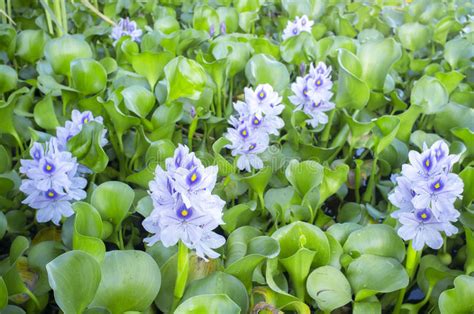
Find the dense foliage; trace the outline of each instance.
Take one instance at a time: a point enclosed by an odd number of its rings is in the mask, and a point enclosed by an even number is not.
[[[0,0],[0,313],[200,313],[407,313],[428,312],[453,314],[474,312],[474,39],[473,2],[461,0],[379,0],[375,1],[321,0],[169,0],[155,1],[103,0]]]

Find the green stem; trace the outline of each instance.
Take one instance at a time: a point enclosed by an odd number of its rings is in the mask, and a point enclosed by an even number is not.
[[[360,190],[361,172],[361,166],[363,163],[363,161],[358,159],[355,162],[356,166],[355,171],[355,193],[356,203],[360,203]]]
[[[378,158],[377,154],[376,156],[375,154],[372,165],[371,172],[368,184],[367,183],[367,188],[365,192],[363,197],[363,201],[366,203],[373,201],[375,196],[375,181],[376,169]]]
[[[222,89],[218,88],[217,93],[217,107],[216,109],[217,113],[217,117],[222,117],[222,95],[221,90]]]
[[[191,150],[192,150],[193,140],[194,135],[197,128],[198,120],[198,118],[197,114],[196,115],[192,121],[189,128],[188,135],[188,145]]]
[[[54,35],[54,32],[52,22],[51,15],[50,15],[48,10],[45,7],[44,12],[45,10],[45,15],[48,28],[48,30],[51,35]]]
[[[332,110],[329,115],[328,122],[326,125],[322,135],[321,141],[321,145],[324,147],[327,147],[328,142],[330,133],[330,130],[332,126],[333,119],[335,114],[335,110]]]
[[[177,271],[177,275],[174,290],[174,298],[172,308],[170,312],[173,313],[180,301],[184,293],[188,277],[189,269],[189,251],[185,244],[180,240],[178,244],[178,252]]]
[[[63,34],[63,29],[62,31],[63,24],[62,26],[61,11],[61,6],[59,0],[52,0],[54,1],[53,6],[54,4],[54,12],[56,19],[58,23],[57,28],[57,33],[58,37],[62,36]]]
[[[410,241],[407,250],[407,254],[405,268],[407,272],[410,281],[412,280],[415,274],[422,254],[422,250],[416,251],[412,245],[412,241]],[[399,314],[403,303],[404,297],[407,289],[405,286],[400,292],[399,296],[393,312],[395,314]]]
[[[64,32],[65,33],[67,34],[68,32],[68,24],[67,15],[66,0],[61,0],[61,8],[62,24]]]
[[[5,4],[4,0],[0,0],[0,12],[4,13],[2,14],[1,15],[1,22],[3,23],[7,23],[7,17],[6,19],[7,13],[6,14],[5,9],[6,11]]]
[[[7,0],[7,9],[6,7],[7,11],[7,16],[10,17],[10,23],[12,23],[13,24],[11,19],[12,17],[12,9],[11,0]]]

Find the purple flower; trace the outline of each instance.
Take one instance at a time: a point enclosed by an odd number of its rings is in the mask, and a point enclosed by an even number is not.
[[[40,143],[35,143],[30,151],[33,160],[21,160],[20,172],[27,177],[23,180],[19,189],[28,196],[22,202],[37,210],[36,218],[38,222],[54,221],[52,222],[58,225],[62,217],[70,217],[74,212],[71,206],[71,202],[86,198],[86,193],[84,189],[88,182],[78,174],[78,165],[76,159],[69,152],[61,151],[58,147],[56,138],[53,138],[47,143],[45,149]]]
[[[288,21],[286,28],[283,30],[282,39],[285,40],[289,38],[297,35],[301,33],[302,32],[307,32],[311,33],[312,26],[314,25],[314,22],[308,19],[309,18],[305,15],[303,15],[300,19],[298,16],[292,21]]]
[[[448,221],[437,220],[431,211],[432,210],[425,208],[427,209],[419,209],[413,212],[404,212],[399,215],[399,220],[402,226],[398,229],[398,233],[401,238],[405,240],[413,240],[413,248],[416,250],[422,250],[425,244],[434,249],[439,249],[443,244],[443,238],[439,232],[444,232],[449,236],[457,232],[457,228],[455,227]]]
[[[126,36],[130,36],[130,37],[133,41],[140,42],[142,34],[142,30],[138,28],[136,22],[132,21],[130,21],[128,17],[124,19],[121,18],[116,26],[113,27],[112,30],[111,36],[114,41],[114,46],[116,43],[121,37]]]
[[[58,141],[58,145],[60,150],[67,150],[67,142],[73,137],[80,133],[82,129],[83,125],[94,121],[98,123],[103,124],[103,118],[100,116],[94,117],[90,111],[81,112],[77,110],[73,110],[71,116],[71,121],[66,121],[64,127],[57,127],[56,132],[56,136]],[[108,142],[106,136],[107,131],[105,129],[102,134],[100,146],[104,147]]]
[[[311,63],[309,74],[303,77],[297,77],[295,83],[292,83],[291,88],[294,95],[289,96],[289,100],[296,106],[294,111],[301,110],[310,117],[310,118],[305,121],[314,128],[321,124],[326,124],[328,121],[328,117],[324,112],[334,109],[335,105],[329,100],[332,98],[333,94],[331,90],[333,84],[331,80],[331,67],[327,67],[324,63],[320,62],[315,68]]]
[[[215,258],[220,255],[212,250],[225,244],[225,238],[211,231],[222,223],[222,212],[225,202],[217,196],[212,194],[217,178],[217,166],[204,167],[199,159],[184,146],[180,144],[173,155],[165,161],[166,171],[158,165],[155,171],[155,178],[149,183],[149,193],[153,201],[154,210],[143,222],[144,228],[153,235],[143,240],[150,246],[160,240],[166,248],[173,245],[181,240],[188,248],[196,250],[197,255],[205,259],[206,257]]]
[[[227,29],[226,24],[225,22],[221,22],[220,25],[220,34],[222,35],[226,35],[227,33]]]
[[[231,154],[238,157],[237,162],[237,167],[241,170],[251,171],[252,168],[257,169],[263,168],[263,162],[258,154],[262,153],[268,148],[270,140],[269,135],[278,135],[280,130],[284,125],[284,121],[279,116],[285,107],[281,103],[282,98],[273,89],[269,84],[260,84],[253,90],[250,88],[245,88],[245,102],[240,101],[234,102],[234,107],[238,114],[238,118],[233,116],[229,118],[229,123],[233,126],[226,132],[225,136],[231,143],[225,147],[232,150]]]
[[[460,199],[463,191],[463,183],[459,176],[450,172],[453,164],[458,160],[458,156],[450,155],[448,147],[444,142],[438,141],[429,148],[423,144],[424,151],[420,153],[413,151],[409,152],[410,164],[402,165],[402,176],[396,177],[397,185],[394,190],[389,196],[389,200],[400,209],[392,213],[392,217],[397,218],[401,225],[397,233],[405,240],[413,240],[413,248],[420,251],[425,244],[434,249],[441,247],[443,243],[442,232],[449,236],[458,231],[451,223],[456,221],[461,214],[454,207],[455,199]]]

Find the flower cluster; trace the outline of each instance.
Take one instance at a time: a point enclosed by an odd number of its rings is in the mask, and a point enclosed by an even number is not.
[[[263,166],[263,162],[258,155],[263,152],[268,148],[270,140],[269,135],[278,135],[280,129],[284,126],[284,122],[279,116],[285,107],[281,103],[282,98],[277,94],[269,84],[259,84],[255,90],[248,88],[244,88],[245,98],[245,102],[240,101],[234,102],[234,107],[238,114],[238,118],[233,116],[230,117],[229,122],[232,127],[228,129],[225,137],[232,143],[226,146],[226,147],[232,150],[232,156],[239,156],[237,162],[237,167],[242,170],[250,171],[252,167],[260,170]]]
[[[30,151],[32,160],[21,160],[20,173],[26,175],[27,179],[22,180],[20,188],[27,196],[23,203],[29,205],[30,207],[38,210],[36,216],[38,222],[44,222],[53,221],[54,224],[58,225],[62,217],[70,217],[74,212],[71,206],[71,202],[83,199],[87,196],[84,189],[87,184],[87,180],[79,176],[78,171],[78,164],[75,157],[69,152],[61,150],[58,146],[57,140],[53,137],[46,144],[44,148],[42,144],[34,143]]]
[[[94,121],[100,123],[104,122],[102,117],[94,117],[90,111],[80,112],[74,109],[72,112],[72,121],[66,121],[65,126],[56,128],[56,133],[57,137],[52,137],[46,144],[44,148],[42,144],[35,142],[30,151],[31,159],[22,159],[20,172],[28,178],[23,180],[19,189],[27,195],[23,203],[29,205],[31,208],[38,209],[37,216],[37,222],[44,222],[52,221],[58,225],[62,216],[67,217],[71,216],[73,213],[71,202],[85,198],[86,194],[84,189],[88,181],[80,176],[92,172],[87,167],[78,163],[76,158],[71,153],[67,151],[67,142],[81,131],[84,124]],[[101,145],[107,144],[106,133],[105,129],[102,134]]]
[[[148,245],[152,245],[158,241],[162,242],[165,247],[173,246],[181,240],[188,248],[196,250],[196,254],[202,258],[207,259],[205,257],[216,258],[220,255],[212,250],[225,244],[225,238],[212,231],[222,223],[222,212],[225,202],[217,196],[212,194],[217,178],[217,166],[204,167],[200,160],[184,146],[180,145],[175,151],[174,157],[166,159],[166,172],[158,165],[155,172],[155,179],[149,183],[149,193],[153,201],[154,210],[143,222],[144,228],[153,235],[144,240]]]
[[[64,127],[58,127],[56,130],[56,136],[58,141],[58,145],[60,150],[67,150],[67,143],[71,138],[80,133],[82,129],[83,125],[93,121],[103,124],[103,118],[100,116],[94,118],[94,117],[90,111],[81,112],[77,110],[73,110],[71,116],[71,121],[66,121]],[[103,148],[108,142],[106,136],[107,131],[105,129],[102,133],[102,136],[100,144]]]
[[[413,248],[420,251],[425,244],[434,249],[439,249],[443,243],[442,232],[449,236],[457,232],[457,228],[451,224],[456,221],[460,214],[454,207],[455,200],[461,197],[463,190],[463,182],[458,175],[451,173],[452,166],[460,157],[456,155],[449,155],[449,150],[447,144],[441,140],[434,143],[429,149],[425,146],[421,154],[415,151],[410,151],[409,156],[410,163],[402,166],[402,175],[396,178],[397,186],[389,196],[389,201],[400,209],[391,214],[402,224],[397,233],[405,240],[413,240]]]
[[[311,63],[309,73],[303,77],[297,77],[296,82],[291,84],[291,88],[294,94],[288,98],[296,107],[295,110],[301,110],[311,118],[305,121],[314,128],[321,124],[326,124],[328,121],[328,117],[325,112],[332,110],[336,106],[329,100],[332,98],[333,94],[331,90],[333,84],[331,80],[331,67],[320,61],[315,68]]]
[[[140,42],[142,34],[142,30],[138,28],[136,22],[134,21],[130,21],[128,17],[124,19],[121,18],[116,26],[114,26],[112,30],[111,37],[114,41],[114,45],[121,37],[126,36],[130,36],[130,37],[133,41]]]
[[[287,25],[283,32],[282,37],[283,41],[289,38],[297,35],[301,33],[302,32],[307,32],[311,33],[311,29],[314,23],[313,21],[309,20],[307,16],[305,15],[304,15],[300,18],[297,16],[294,21],[288,21]]]

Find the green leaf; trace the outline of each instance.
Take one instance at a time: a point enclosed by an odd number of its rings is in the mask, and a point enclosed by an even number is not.
[[[323,231],[318,227],[305,222],[298,221],[285,226],[279,229],[273,233],[272,238],[278,240],[280,245],[280,251],[279,258],[284,258],[289,257],[296,253],[301,248],[306,248],[312,251],[316,252],[312,266],[314,267],[327,264],[330,259],[330,251],[329,242]]]
[[[100,214],[103,220],[110,221],[117,229],[120,225],[124,218],[128,215],[135,196],[135,192],[127,184],[116,181],[108,181],[103,183],[96,188],[92,194],[91,199],[91,204]]]
[[[215,272],[204,278],[194,281],[189,284],[183,297],[181,303],[185,303],[187,300],[196,296],[205,295],[221,294],[227,296],[240,307],[241,313],[248,313],[249,301],[247,291],[242,283],[235,277],[222,272]]]
[[[407,23],[399,27],[397,31],[401,44],[404,48],[409,50],[416,51],[426,46],[431,40],[432,35],[429,27],[421,24],[417,22]]]
[[[174,313],[177,314],[205,313],[210,314],[228,313],[229,314],[237,314],[241,313],[240,307],[227,296],[228,295],[219,294],[213,294],[209,295],[201,295],[193,297],[189,299],[184,302],[176,309]]]
[[[35,105],[34,110],[34,119],[37,124],[42,128],[47,129],[55,129],[60,125],[55,113],[53,100],[52,95],[48,94]]]
[[[157,53],[151,52],[146,51],[139,54],[134,55],[132,59],[132,65],[135,72],[145,77],[149,84],[152,91],[154,90],[155,86],[159,79],[163,77],[165,65],[174,57],[171,53],[167,52],[161,52]]]
[[[34,63],[43,57],[43,52],[44,46],[49,37],[44,31],[40,30],[27,29],[18,34],[16,41],[16,55],[26,61],[30,63]]]
[[[241,280],[249,291],[252,286],[252,276],[255,268],[268,258],[273,258],[277,256],[279,252],[279,245],[276,240],[267,236],[262,236],[260,231],[253,227],[249,226],[244,226],[231,233],[227,240],[226,253],[227,258],[226,263],[225,272],[234,276]]]
[[[453,313],[472,313],[474,310],[474,300],[472,297],[472,292],[474,289],[474,278],[470,276],[465,275],[461,275],[454,280],[454,288],[445,291],[440,295],[439,300],[439,308],[442,314]]]
[[[197,30],[201,30],[205,31],[210,34],[212,33],[211,38],[213,34],[217,35],[220,33],[219,20],[219,16],[214,8],[208,5],[198,5],[194,8],[193,17],[193,28]]]
[[[360,61],[362,68],[362,78],[372,90],[383,91],[385,81],[388,73],[392,65],[400,58],[402,54],[400,46],[393,38],[389,38],[381,40],[375,41],[370,41],[362,45],[359,49],[357,55]]]
[[[345,164],[338,164],[334,170],[326,167],[324,169],[324,174],[322,182],[320,187],[319,194],[319,205],[320,205],[331,196],[336,193],[347,180],[347,178],[349,171],[349,167]]]
[[[47,42],[44,50],[45,58],[51,65],[56,74],[70,75],[70,65],[73,60],[80,58],[92,58],[92,50],[86,41],[77,36],[66,35],[61,37],[52,39]]]
[[[308,160],[301,162],[296,161],[298,160],[291,160],[285,171],[285,175],[288,180],[300,195],[303,198],[307,193],[315,188],[321,184],[323,180],[324,171],[324,167],[318,163],[314,161]]]
[[[460,178],[463,180],[464,184],[464,188],[462,201],[464,206],[468,208],[474,199],[474,167],[470,166],[462,170],[459,174]]]
[[[7,287],[2,277],[0,275],[0,310],[4,309],[8,304],[8,292]]]
[[[256,54],[249,60],[245,68],[245,74],[248,81],[254,86],[266,83],[271,85],[275,91],[280,93],[286,88],[287,88],[290,82],[290,78],[289,73],[285,65],[279,62],[272,57],[264,54]]]
[[[126,251],[111,251],[106,253],[104,260],[101,266],[102,278],[98,289],[94,299],[90,305],[94,306],[107,308],[113,314],[123,313],[127,311],[144,311],[150,306],[160,290],[161,282],[161,275],[159,267],[150,255],[142,251],[130,250]]]
[[[348,281],[342,272],[331,266],[323,266],[314,270],[309,276],[306,285],[308,293],[316,302],[319,308],[324,311],[330,312],[350,302],[352,299],[351,287]]]
[[[12,68],[6,65],[0,64],[0,94],[8,92],[16,88],[17,84],[18,78],[17,72]]]
[[[74,221],[73,246],[74,250],[81,250],[86,252],[93,256],[100,264],[104,257],[106,249],[104,244],[101,239],[103,230],[102,218],[95,208],[88,204],[83,202],[77,202],[73,204],[73,208],[76,213]]]
[[[96,94],[105,89],[107,82],[107,74],[105,69],[102,64],[95,60],[90,58],[80,58],[72,61],[70,65],[70,69],[72,81],[72,86],[77,90],[82,93],[86,95]]]
[[[449,63],[452,69],[456,69],[465,67],[470,65],[471,60],[474,55],[474,52],[472,48],[472,42],[464,38],[454,38],[446,43],[444,50],[444,56],[445,60]]]
[[[282,59],[288,63],[299,65],[301,63],[307,63],[314,57],[315,43],[313,36],[307,32],[301,32],[299,35],[291,37],[282,42],[280,48]]]
[[[438,79],[431,77],[427,76],[423,76],[420,80],[416,81],[413,87],[410,98],[412,103],[419,106],[423,107],[423,113],[427,114],[431,114],[439,112],[447,105],[448,101],[448,93],[446,89],[442,83]]]
[[[376,128],[373,131],[375,138],[375,152],[377,156],[386,148],[390,145],[395,138],[400,127],[400,121],[398,117],[392,116],[382,116],[375,121]]]
[[[125,105],[127,109],[131,111],[141,118],[145,118],[150,113],[153,108],[155,104],[156,99],[154,94],[147,89],[141,86],[137,85],[132,85],[132,86],[125,88],[121,93],[124,99]]]
[[[101,278],[100,266],[96,260],[90,255],[80,251],[71,251],[61,255],[46,265],[49,283],[54,292],[54,297],[56,302],[63,312],[67,314],[80,313],[84,311],[93,299],[99,285]]]
[[[194,100],[198,100],[206,84],[206,71],[196,61],[180,56],[173,59],[165,66],[164,70],[167,83],[167,97],[166,102],[169,103],[180,98],[188,98]]]
[[[379,293],[387,293],[401,289],[407,286],[409,282],[408,276],[403,266],[395,259],[388,257],[384,257],[368,254],[364,254],[350,263],[347,272],[347,276],[352,288],[356,294],[355,301],[359,301]]]
[[[103,124],[93,121],[83,125],[81,132],[70,139],[67,144],[69,151],[77,158],[79,162],[97,173],[104,171],[107,166],[109,159],[102,147],[101,142],[104,128]]]
[[[366,82],[362,80],[363,69],[360,60],[351,52],[345,49],[340,49],[338,55],[339,72],[338,87],[335,101],[338,108],[343,108],[342,107],[350,109],[362,109],[368,103],[370,95],[370,89]]]
[[[404,261],[405,253],[405,245],[403,241],[392,227],[384,224],[375,224],[371,225],[368,225],[361,229],[353,231],[348,237],[343,246],[344,252],[348,253],[355,252],[362,254],[371,254],[379,256],[396,258],[400,262]]]

